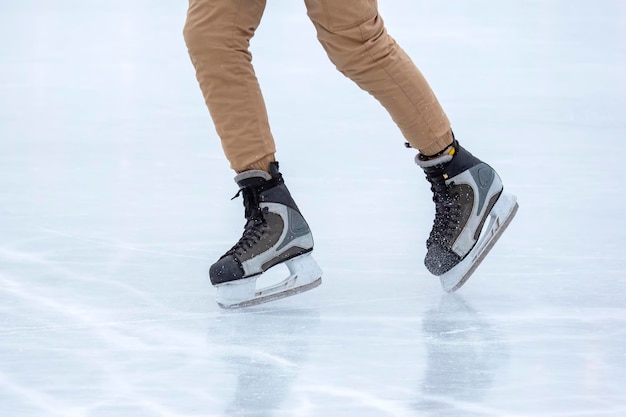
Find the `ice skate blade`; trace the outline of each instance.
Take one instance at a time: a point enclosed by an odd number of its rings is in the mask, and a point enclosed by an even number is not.
[[[439,277],[443,290],[449,293],[456,291],[467,281],[493,247],[515,216],[519,207],[516,197],[514,195],[503,192],[489,214],[489,220],[488,225],[484,228],[478,241],[467,256],[454,268]]]
[[[217,285],[215,286],[217,291],[216,298],[216,302],[221,308],[228,309],[236,309],[261,304],[295,295],[312,289],[320,285],[322,272],[318,265],[312,257],[310,253],[305,254],[284,262],[290,272],[289,276],[277,284],[263,288],[257,289],[256,286],[258,276],[252,277]]]

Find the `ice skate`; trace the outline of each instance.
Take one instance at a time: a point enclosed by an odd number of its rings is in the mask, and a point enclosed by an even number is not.
[[[313,239],[309,227],[290,194],[278,169],[278,163],[274,162],[270,166],[271,173],[259,170],[246,171],[237,175],[235,179],[240,188],[239,194],[243,195],[246,222],[243,234],[239,241],[214,264],[210,267],[210,278],[217,291],[216,301],[222,308],[237,308],[258,304],[293,295],[316,287],[321,284],[321,270],[311,255],[313,248]],[[257,279],[267,270],[283,263],[288,267],[289,275],[279,283],[262,288],[257,288]]]
[[[443,289],[447,292],[453,292],[462,286],[486,256],[513,218],[518,208],[516,197],[503,191],[502,182],[495,170],[472,155],[456,142],[438,155],[430,157],[418,154],[414,161],[426,172],[426,178],[430,182],[436,209],[434,224],[427,242],[427,253],[425,259],[425,265],[432,274],[439,276]]]

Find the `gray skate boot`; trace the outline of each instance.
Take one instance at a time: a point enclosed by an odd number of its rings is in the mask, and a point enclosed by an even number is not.
[[[518,206],[515,196],[503,192],[502,182],[496,171],[464,149],[456,142],[436,156],[428,157],[418,153],[415,159],[416,164],[423,169],[430,184],[436,209],[434,224],[427,242],[427,254],[425,258],[425,266],[434,275],[439,276],[443,289],[448,292],[454,291],[462,286],[482,261],[504,231],[516,213]]]
[[[217,288],[216,302],[223,308],[236,308],[262,303],[296,294],[314,288],[320,284],[322,271],[312,257],[313,239],[309,227],[290,194],[278,169],[278,162],[270,164],[270,173],[259,170],[246,171],[237,175],[235,179],[240,188],[239,194],[243,195],[246,222],[242,238],[211,267],[209,273],[212,284]],[[264,288],[256,288],[257,278],[266,271],[280,263],[285,263],[290,272],[289,276],[277,284]]]

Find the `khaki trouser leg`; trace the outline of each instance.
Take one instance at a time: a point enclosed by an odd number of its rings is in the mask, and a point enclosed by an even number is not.
[[[265,0],[190,0],[184,35],[199,83],[231,167],[239,172],[248,169],[267,169],[268,162],[274,159],[275,146],[269,125],[264,101],[251,62],[249,43],[260,22],[265,6]],[[331,60],[341,72],[375,97],[387,110],[411,145],[427,155],[437,153],[452,142],[450,124],[439,103],[422,75],[407,55],[386,32],[383,22],[378,13],[376,0],[305,0],[309,15],[317,30],[319,39]]]
[[[200,87],[219,136],[225,153],[233,169],[239,172],[251,168],[266,169],[275,152],[275,145],[270,129],[265,104],[251,61],[252,57],[249,51],[249,42],[260,22],[265,6],[266,0],[189,0],[189,7],[184,30],[184,36]]]
[[[385,107],[411,146],[428,155],[437,153],[452,143],[452,135],[449,121],[437,99],[421,73],[409,57],[386,31],[383,21],[379,15],[376,0],[305,0],[309,16],[316,28],[319,40],[337,69],[372,95]]]

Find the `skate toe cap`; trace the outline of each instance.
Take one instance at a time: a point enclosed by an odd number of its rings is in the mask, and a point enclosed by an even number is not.
[[[216,285],[243,278],[244,272],[241,266],[234,256],[229,255],[220,259],[210,267],[209,276],[212,284]]]
[[[433,275],[438,276],[442,275],[450,270],[462,260],[457,254],[446,248],[438,244],[434,244],[429,247],[424,263],[426,267]]]

